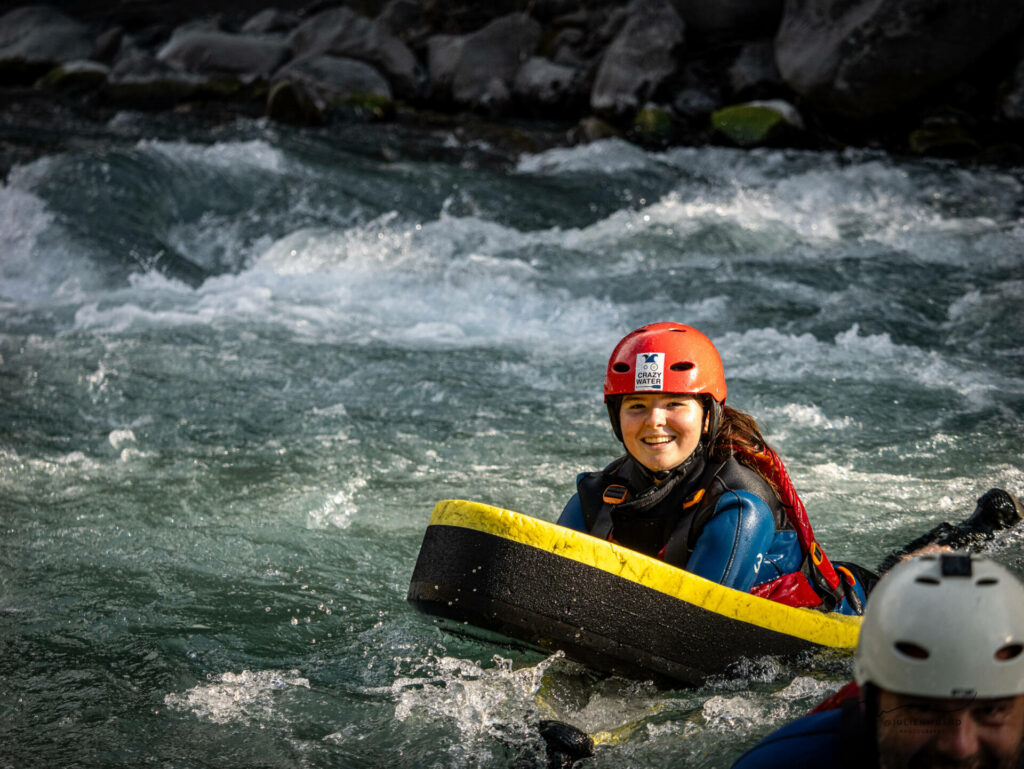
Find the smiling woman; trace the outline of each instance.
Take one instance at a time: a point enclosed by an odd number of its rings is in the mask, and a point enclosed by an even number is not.
[[[620,429],[627,452],[652,472],[668,471],[681,464],[692,455],[700,442],[707,419],[701,402],[695,396],[681,395],[632,394],[623,398],[619,413]]]
[[[609,359],[604,392],[613,429],[627,453],[600,472],[582,474],[577,481],[578,490],[564,510],[558,523],[625,545],[721,584],[794,606],[810,606],[858,615],[876,575],[852,564],[833,566],[816,540],[802,505],[777,454],[767,445],[753,418],[724,405],[727,389],[721,358],[712,342],[697,329],[677,323],[656,323],[636,330],[619,342]]]

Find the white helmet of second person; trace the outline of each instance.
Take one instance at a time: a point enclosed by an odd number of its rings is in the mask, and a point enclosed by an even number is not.
[[[870,683],[892,692],[935,698],[993,698],[1024,694],[1024,587],[1008,570],[993,561],[959,553],[923,556],[897,565],[880,581],[867,602],[855,658],[855,678],[861,686]]]

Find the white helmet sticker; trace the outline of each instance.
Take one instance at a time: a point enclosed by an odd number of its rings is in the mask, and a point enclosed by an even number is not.
[[[663,390],[665,353],[657,352],[650,353],[639,353],[636,357],[634,389],[638,392],[643,391],[658,391]]]

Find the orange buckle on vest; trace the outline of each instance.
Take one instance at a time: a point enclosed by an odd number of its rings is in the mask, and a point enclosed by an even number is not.
[[[812,541],[809,549],[809,553],[815,566],[819,566],[823,561],[824,555],[817,541]]]
[[[706,489],[700,489],[683,502],[683,508],[686,509],[698,503],[703,497]]]
[[[622,503],[628,494],[628,490],[625,486],[617,485],[610,485],[603,491],[602,501],[607,504],[616,505]]]
[[[851,571],[845,567],[841,566],[836,566],[835,569],[838,572],[842,574],[848,585],[853,586],[856,584],[856,580]]]

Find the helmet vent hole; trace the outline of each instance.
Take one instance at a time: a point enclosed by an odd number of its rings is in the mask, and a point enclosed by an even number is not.
[[[998,584],[998,579],[992,578],[984,578],[976,581],[976,586],[982,587],[989,586],[993,586]]]
[[[996,660],[1003,661],[1007,661],[1012,660],[1020,656],[1024,651],[1024,644],[1016,643],[1005,645],[994,654]]]
[[[671,365],[670,369],[674,371],[681,372],[690,370],[694,368],[695,364],[691,362],[676,362]]]
[[[613,370],[619,373],[626,373],[630,371],[631,367],[627,364],[622,362],[618,362],[613,365]]]
[[[930,652],[917,644],[911,642],[899,641],[894,644],[895,649],[903,655],[913,659],[923,660],[930,658]]]
[[[929,576],[920,576],[915,579],[917,583],[937,586],[941,584],[939,579],[935,577]]]

